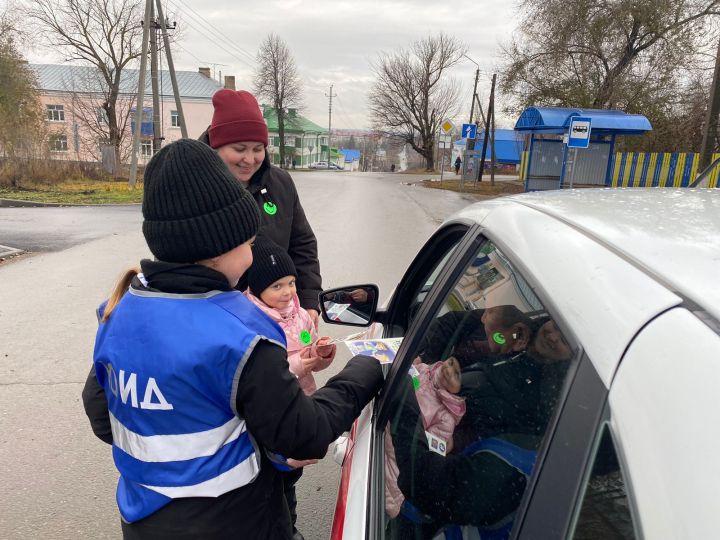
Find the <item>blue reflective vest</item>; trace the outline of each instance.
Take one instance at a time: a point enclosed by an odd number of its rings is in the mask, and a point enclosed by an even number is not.
[[[122,518],[128,522],[137,521],[155,512],[176,497],[215,497],[253,482],[259,472],[260,462],[259,449],[235,407],[238,382],[245,364],[259,340],[265,339],[286,348],[285,335],[279,326],[238,292],[211,292],[204,294],[167,294],[131,289],[118,304],[107,322],[101,324],[96,339],[94,358],[96,377],[106,393],[113,437],[113,457],[120,474],[117,492],[117,502]]]
[[[479,440],[469,445],[463,450],[462,455],[473,456],[482,453],[489,453],[500,459],[523,475],[529,480],[537,457],[537,451],[522,448],[503,439],[492,437]],[[515,513],[513,512],[493,525],[484,527],[469,526],[447,525],[437,532],[432,540],[463,540],[468,539],[491,540],[506,540],[511,534]],[[429,524],[434,522],[433,518],[423,513],[406,499],[403,503],[400,511],[403,517],[416,524]]]

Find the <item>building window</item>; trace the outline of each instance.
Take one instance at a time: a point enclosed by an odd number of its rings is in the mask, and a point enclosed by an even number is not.
[[[65,122],[64,109],[64,105],[47,105],[47,119],[52,122]]]
[[[151,157],[153,153],[152,151],[152,147],[153,145],[152,140],[141,140],[140,153],[141,157]]]
[[[100,107],[97,110],[97,121],[98,125],[102,126],[110,124],[109,123],[107,113],[107,112],[104,108]]]
[[[295,144],[296,137],[292,135],[286,135],[285,138],[285,146],[295,147],[296,142]]]
[[[57,134],[55,135],[51,135],[49,141],[49,148],[51,152],[68,152],[68,145],[67,136],[63,134]]]
[[[180,121],[178,111],[171,111],[170,116],[171,114],[171,127],[175,127],[176,128],[180,127]]]

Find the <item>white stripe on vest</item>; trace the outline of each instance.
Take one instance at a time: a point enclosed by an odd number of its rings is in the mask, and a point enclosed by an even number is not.
[[[260,470],[256,455],[252,454],[237,466],[213,478],[201,483],[187,486],[171,487],[144,485],[142,486],[171,498],[190,497],[217,497],[231,490],[254,481]]]
[[[222,426],[209,430],[186,434],[141,436],[126,427],[110,412],[110,418],[114,444],[126,453],[138,460],[145,462],[165,462],[182,461],[202,457],[212,456],[226,444],[235,440],[246,431],[245,421],[236,417],[232,418]]]

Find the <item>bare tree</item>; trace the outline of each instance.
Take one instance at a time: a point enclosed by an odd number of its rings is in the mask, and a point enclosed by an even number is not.
[[[515,112],[529,105],[548,105],[602,108],[618,108],[632,112],[666,101],[688,78],[686,70],[691,67],[702,38],[706,35],[709,17],[720,13],[720,0],[619,0],[611,2],[567,2],[563,0],[523,0],[520,6],[520,25],[512,42],[504,51],[505,67],[502,88],[515,99],[511,109]]]
[[[107,123],[107,138],[109,145],[114,148],[116,165],[121,164],[121,146],[124,133],[121,116],[118,110],[118,101],[124,69],[141,55],[142,29],[138,22],[142,19],[144,3],[139,0],[32,0],[26,14],[30,21],[34,22],[39,29],[49,32],[49,45],[65,52],[70,59],[86,61],[98,69],[107,89],[106,98],[100,106],[105,112]]]
[[[17,185],[23,170],[22,163],[27,163],[29,158],[38,157],[48,149],[43,147],[46,133],[43,113],[35,86],[34,74],[30,69],[19,51],[16,39],[20,36],[16,25],[8,11],[3,11],[0,15],[0,87],[0,180],[8,181],[12,185]]]
[[[300,80],[292,54],[286,43],[277,35],[270,33],[261,44],[257,54],[257,66],[254,78],[254,90],[257,96],[264,98],[270,101],[276,113],[278,122],[278,131],[280,142],[279,150],[281,166],[285,167],[285,122],[288,116],[288,108],[300,108],[302,103],[302,89]]]
[[[434,155],[435,137],[443,120],[458,113],[459,89],[454,79],[446,77],[446,71],[458,62],[466,51],[465,46],[455,38],[441,33],[414,42],[408,50],[402,49],[391,54],[382,54],[372,67],[377,79],[369,94],[371,117],[376,128],[385,132],[391,137],[406,142],[425,159],[427,171],[434,169]]]

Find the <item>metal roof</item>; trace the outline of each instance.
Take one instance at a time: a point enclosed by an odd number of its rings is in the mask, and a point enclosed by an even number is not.
[[[564,133],[568,130],[571,118],[578,116],[592,118],[592,133],[628,135],[639,134],[652,130],[652,126],[649,120],[643,115],[631,114],[616,110],[587,109],[550,107],[528,107],[520,116],[515,125],[515,130],[524,131],[537,131],[547,133]]]
[[[104,93],[106,85],[97,68],[89,66],[44,64],[30,64],[30,68],[35,72],[38,89],[42,92],[75,93]],[[215,92],[223,87],[220,83],[197,72],[187,71],[175,71],[181,98],[210,100]],[[133,95],[137,93],[139,70],[126,68],[122,72],[120,84],[120,93]],[[173,99],[172,86],[169,71],[159,71],[159,85],[161,98]],[[150,96],[151,88],[149,69],[146,78],[146,96]]]
[[[354,160],[359,160],[361,156],[360,150],[354,149],[349,149],[341,148],[339,151],[344,154],[346,162],[351,162]]]
[[[327,129],[322,127],[303,116],[297,113],[297,109],[290,109],[289,113],[285,116],[284,127],[286,134],[299,133],[303,133],[322,134],[327,133]],[[268,131],[277,133],[278,129],[278,123],[276,111],[273,107],[263,104],[263,115],[268,127]]]
[[[524,145],[524,135],[514,130],[506,129],[495,129],[495,148],[496,160],[498,163],[513,164],[519,164],[521,160],[521,155]],[[475,149],[481,152],[485,129],[479,131],[475,145]],[[488,146],[486,149],[486,159],[488,163],[491,158],[491,150],[488,139]],[[452,143],[455,145],[466,145],[466,139],[462,138]]]

